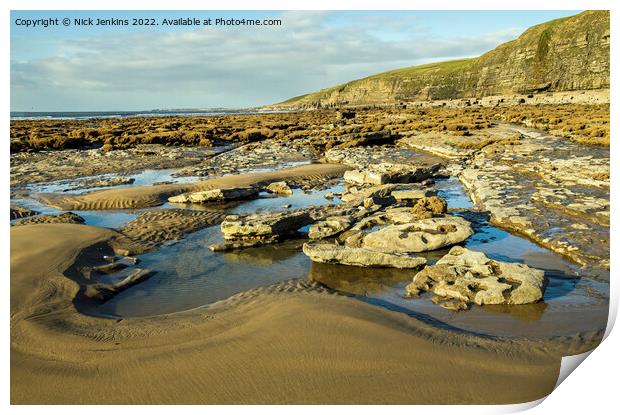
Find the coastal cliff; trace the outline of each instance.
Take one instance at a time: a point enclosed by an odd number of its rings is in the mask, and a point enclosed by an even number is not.
[[[587,11],[576,15],[551,21],[529,28],[517,39],[503,44],[479,57],[397,69],[290,99],[274,106],[281,107],[314,108],[337,106],[391,104],[402,102],[439,100],[497,95],[524,94],[609,88],[610,80],[610,15],[608,11]]]

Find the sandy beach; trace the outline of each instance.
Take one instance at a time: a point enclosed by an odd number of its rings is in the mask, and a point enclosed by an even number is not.
[[[49,28],[15,23],[56,21],[31,10],[12,12],[10,158],[10,402],[16,404],[519,404],[545,399],[556,387],[563,357],[593,351],[603,339],[610,307],[611,164],[610,11],[380,11],[303,12],[299,11],[228,11],[233,27],[169,27],[157,20],[175,11],[127,12],[152,25],[81,27],[79,16],[117,22],[121,11],[71,11],[78,23]],[[184,21],[206,11],[183,11]]]
[[[559,369],[559,348],[525,341],[503,341],[469,334],[446,332],[400,314],[359,302],[341,295],[319,292],[311,285],[282,285],[258,289],[205,308],[158,317],[117,321],[84,316],[76,311],[72,302],[80,286],[62,273],[78,262],[86,261],[93,250],[101,249],[113,232],[83,225],[54,224],[16,227],[11,230],[11,294],[12,356],[11,403],[394,403],[515,403],[539,399],[552,391]],[[32,248],[52,234],[53,242],[43,248]]]
[[[606,303],[602,294],[580,288],[576,293],[588,307],[570,298],[573,266],[559,255],[492,226],[489,220],[468,209],[464,186],[445,178],[445,169],[423,185],[447,199],[422,198],[439,205],[437,214],[420,204],[416,211],[403,202],[393,212],[404,212],[407,221],[418,220],[409,216],[418,211],[428,220],[451,220],[461,226],[474,220],[477,236],[468,244],[488,252],[513,252],[515,260],[551,268],[547,304],[488,306],[454,314],[425,299],[421,304],[405,299],[401,281],[410,281],[415,272],[316,264],[308,267],[297,235],[288,245],[282,241],[250,240],[267,246],[256,251],[240,249],[220,256],[194,235],[220,234],[225,228],[221,221],[250,220],[254,212],[258,221],[275,214],[293,218],[298,214],[310,223],[338,214],[359,215],[362,222],[389,216],[395,198],[382,199],[367,192],[378,187],[342,185],[343,175],[350,177],[352,165],[371,166],[386,155],[410,164],[397,164],[401,170],[410,165],[427,175],[445,163],[454,140],[441,135],[424,148],[445,158],[418,151],[418,141],[405,141],[415,149],[374,147],[332,150],[316,163],[175,183],[119,186],[89,191],[35,193],[35,197],[41,208],[91,212],[86,220],[73,213],[38,215],[16,209],[11,234],[11,401],[16,404],[142,403],[194,404],[203,403],[386,403],[394,404],[451,403],[519,403],[540,399],[552,391],[557,379],[561,357],[595,348],[601,338]],[[129,316],[98,315],[97,303],[87,287],[112,277],[84,271],[106,265],[105,256],[137,255],[156,271],[155,281],[170,281],[172,289],[199,291],[200,285],[191,286],[193,274],[178,274],[185,263],[206,275],[206,283],[223,276],[219,284],[232,285],[210,303],[168,299],[156,283],[143,292],[141,280],[122,304],[132,310]],[[169,203],[169,197],[212,189],[266,189],[274,182],[293,194],[286,196],[265,193],[221,206]],[[515,154],[535,139],[525,135],[518,146],[501,138],[521,131],[509,126],[489,130]],[[595,169],[585,171],[575,167],[562,177],[567,183],[598,180]],[[148,310],[158,310],[157,301],[171,301],[160,308],[177,312],[140,311],[140,292],[155,294]],[[95,219],[114,216],[120,210],[130,217],[110,227],[88,225]],[[604,259],[605,250],[574,239],[577,251],[592,249]],[[149,254],[166,262],[179,262],[179,267],[163,267],[148,260]],[[544,227],[524,221],[523,233],[546,231]],[[466,220],[452,217],[444,208],[454,203]],[[395,196],[407,184],[379,185]],[[479,177],[468,180],[474,191],[489,184]],[[228,157],[229,163],[244,163],[244,153]],[[386,290],[393,296],[385,305],[378,301]],[[578,212],[580,219],[592,223],[589,212]],[[590,275],[601,274],[598,257]],[[438,251],[427,258],[434,261],[448,251]],[[332,191],[337,191],[336,204],[327,198]],[[493,158],[484,167],[493,175]],[[488,240],[496,238],[499,244],[495,250]],[[293,230],[304,224],[292,221]],[[556,146],[547,151],[561,154]],[[239,217],[226,212],[242,212]],[[599,232],[609,232],[602,224]]]
[[[569,260],[590,264],[592,278],[606,278],[606,246],[591,244],[591,236],[610,232],[601,211],[560,211],[589,225],[587,233],[562,225],[575,249],[545,235],[548,220],[559,213],[547,193],[517,185],[519,175],[534,169],[545,179],[562,180],[562,186],[588,186],[588,193],[572,193],[571,199],[604,202],[607,183],[600,173],[608,162],[605,151],[574,144],[546,135],[546,148],[537,142],[538,132],[503,124],[482,130],[467,141],[475,148],[480,142],[506,149],[501,157],[517,157],[515,170],[505,170],[491,151],[475,171],[450,155],[476,155],[450,135],[435,134],[433,139],[405,136],[398,147],[347,147],[323,151],[315,162],[286,166],[296,152],[287,144],[277,149],[272,168],[170,183],[158,183],[158,174],[150,174],[151,182],[108,187],[73,191],[31,192],[38,208],[51,212],[42,216],[23,208],[15,210],[11,236],[11,402],[15,403],[166,403],[170,404],[225,403],[519,403],[540,399],[552,391],[557,379],[561,357],[592,349],[599,343],[604,325],[604,283],[576,290],[569,285],[579,275]],[[252,227],[252,213],[259,223],[275,214],[286,218],[305,217],[305,222],[290,222],[293,229],[340,214],[382,224],[393,205],[409,221],[421,220],[411,214],[466,226],[472,221],[479,235],[466,245],[492,253],[513,255],[513,260],[556,270],[548,274],[547,304],[487,306],[453,314],[426,299],[421,303],[405,299],[402,281],[410,281],[415,272],[312,263],[299,252],[307,234],[293,236],[292,242],[248,239],[265,247],[247,251],[245,241],[225,255],[209,252],[209,243],[194,235],[220,235],[227,220],[244,232]],[[97,301],[88,287],[116,277],[84,271],[106,265],[105,256],[120,258],[135,255],[156,273],[154,285],[140,281],[122,299],[119,315],[99,314]],[[342,185],[343,178],[365,174],[386,157],[396,163],[395,178],[412,168],[424,176],[437,175],[421,184]],[[169,203],[169,198],[211,189],[263,189],[223,205]],[[510,207],[491,204],[491,219],[473,211],[469,197],[480,207],[495,200],[490,192],[510,189],[520,202],[533,194],[544,201],[539,212]],[[264,142],[211,157],[212,165],[245,166],[252,152],[270,151],[271,142]],[[535,160],[519,159],[521,151],[536,145],[540,154],[567,164],[561,177],[552,169],[539,171]],[[408,202],[396,202],[399,189],[425,189],[423,199],[433,204],[411,208]],[[128,217],[111,226],[90,225],[119,213]],[[205,273],[206,289],[192,283],[192,269]],[[491,222],[546,246],[546,250],[493,226]],[[562,159],[576,151],[589,152],[598,159]],[[140,293],[152,293],[148,311],[140,311]],[[289,195],[264,193],[273,182]],[[182,293],[169,300],[163,282]],[[426,258],[432,262],[447,252],[439,250]],[[182,299],[186,290],[197,292],[196,299]],[[117,288],[95,294],[117,296]],[[520,214],[504,218],[505,208]],[[462,184],[444,178],[457,174]],[[200,302],[200,292],[215,300]],[[131,266],[117,275],[141,269]],[[108,184],[95,176],[90,182]],[[446,213],[445,205],[457,207]]]

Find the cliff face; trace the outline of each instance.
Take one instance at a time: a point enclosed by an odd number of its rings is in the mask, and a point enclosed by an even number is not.
[[[610,16],[608,11],[587,11],[577,15],[544,23],[530,28],[515,40],[505,43],[477,58],[437,63],[394,70],[299,97],[293,98],[277,105],[282,106],[311,107],[338,105],[386,104],[407,101],[476,97],[495,95],[549,91],[563,91],[608,88],[610,81]]]

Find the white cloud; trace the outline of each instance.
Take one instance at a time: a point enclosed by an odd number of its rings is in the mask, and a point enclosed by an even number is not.
[[[363,24],[329,25],[330,12],[287,12],[282,14],[283,25],[279,27],[247,27],[198,29],[190,32],[105,34],[94,37],[60,41],[55,56],[11,61],[11,85],[12,105],[14,109],[36,108],[41,110],[110,109],[132,109],[190,107],[234,107],[261,105],[390,69],[453,57],[475,56],[513,37],[513,31],[472,38],[432,38],[418,28],[413,28],[397,41],[386,39],[386,18],[368,19]],[[391,34],[407,30],[402,19],[395,19],[389,29]],[[53,96],[64,97],[61,102]]]

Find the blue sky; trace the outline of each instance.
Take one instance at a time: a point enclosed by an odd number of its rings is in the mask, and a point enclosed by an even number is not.
[[[553,19],[575,14],[579,11],[356,11],[328,12],[234,11],[86,11],[80,12],[46,11],[11,11],[11,111],[140,110],[159,108],[249,107],[277,102],[287,98],[391,69],[441,60],[475,56],[517,36],[530,26]],[[16,24],[16,19],[67,18],[153,18],[157,21],[182,17],[198,18],[281,19],[283,25],[266,27],[108,26],[27,28]]]

